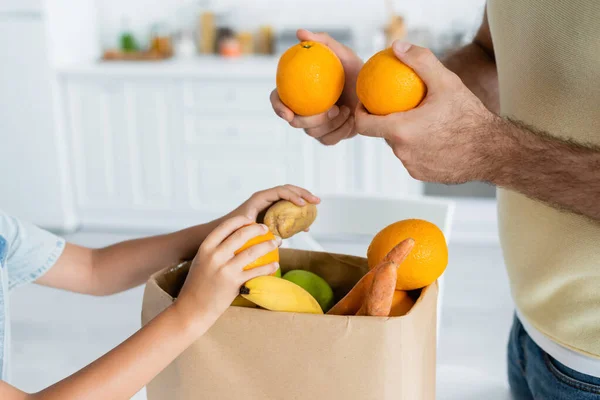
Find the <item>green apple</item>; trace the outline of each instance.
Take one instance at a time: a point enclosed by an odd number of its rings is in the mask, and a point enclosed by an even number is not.
[[[333,305],[334,297],[333,291],[329,284],[322,278],[316,274],[305,270],[291,270],[284,274],[283,278],[300,286],[310,293],[317,301],[321,307],[325,314]]]

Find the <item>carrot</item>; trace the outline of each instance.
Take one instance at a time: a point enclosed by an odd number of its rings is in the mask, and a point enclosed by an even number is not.
[[[415,240],[411,238],[407,238],[390,250],[386,256],[381,262],[386,262],[391,261],[399,265],[405,260],[408,255],[412,250],[415,244]]]
[[[375,271],[378,268],[373,268],[363,276],[351,290],[335,305],[326,313],[330,315],[355,315],[359,310],[364,302],[366,295],[372,284]],[[414,246],[414,240],[409,238],[396,245],[386,256],[382,262],[387,262],[391,261],[398,265],[404,261]]]
[[[352,289],[348,292],[344,298],[343,298],[328,311],[327,314],[332,315],[354,315],[360,308],[363,303],[365,294],[372,284],[375,269],[372,269],[364,275]]]
[[[381,316],[388,316],[390,313],[396,285],[398,264],[389,261],[384,262],[377,266],[370,289],[366,297],[362,306],[359,310],[356,315]]]

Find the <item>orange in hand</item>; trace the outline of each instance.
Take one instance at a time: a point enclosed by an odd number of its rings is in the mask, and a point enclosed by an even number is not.
[[[448,250],[445,238],[441,230],[434,224],[424,220],[416,219],[409,219],[396,222],[381,230],[372,240],[367,251],[367,259],[369,268],[373,268],[380,264],[389,251],[399,243],[408,238],[414,239],[415,245],[405,260],[398,268],[396,290],[412,290],[425,287],[433,283],[444,271],[448,262]]]
[[[279,262],[279,249],[277,248],[270,252],[258,258],[253,262],[247,265],[242,269],[247,270],[267,265],[275,262]],[[235,256],[236,255],[249,248],[260,243],[267,242],[265,241],[275,240],[275,237],[273,233],[269,231],[269,232],[263,235],[256,236],[248,241],[239,249],[235,252]],[[273,275],[278,275],[279,270],[272,274]]]
[[[418,106],[425,96],[427,90],[426,86],[419,76],[412,69],[397,58],[392,49],[388,48],[377,53],[364,64],[358,75],[356,91],[359,99],[369,113],[376,115],[386,115],[397,112],[407,111]]]
[[[344,70],[340,60],[333,51],[321,43],[309,41],[304,41],[288,49],[281,57],[278,64],[276,79],[277,92],[282,102],[297,115],[308,116],[319,114],[327,111],[337,102],[343,90],[345,77]]]

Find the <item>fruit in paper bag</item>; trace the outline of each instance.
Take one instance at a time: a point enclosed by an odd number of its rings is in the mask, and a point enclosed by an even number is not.
[[[240,289],[240,294],[245,298],[255,304],[263,308],[274,311],[304,313],[323,314],[321,307],[315,298],[303,288],[287,280],[271,276],[261,276],[247,281]]]
[[[272,233],[284,239],[290,238],[297,233],[305,230],[309,228],[315,220],[317,216],[317,207],[313,204],[309,204],[300,207],[289,201],[285,200],[280,200],[271,206],[267,211],[264,217],[264,224],[267,225]]]
[[[363,304],[356,315],[375,316],[383,317],[389,315],[391,310],[395,289],[397,274],[398,264],[389,261],[382,263],[376,267],[371,285],[364,300]]]
[[[232,306],[239,307],[254,308],[258,308],[258,306],[240,295],[238,295],[233,301],[231,305]]]
[[[372,284],[375,271],[375,267],[365,274],[353,288],[337,303],[326,313],[333,315],[355,315],[362,306],[369,290]],[[386,256],[383,261],[385,262],[392,261],[401,267],[404,261],[412,250],[414,246],[414,240],[408,238],[395,246]]]
[[[244,270],[247,270],[270,264],[275,262],[279,262],[279,249],[277,248],[270,252],[260,257],[253,262],[244,267]],[[257,236],[251,239],[247,242],[239,249],[235,253],[236,255],[249,248],[255,245],[271,240],[275,240],[275,237],[272,232],[267,232],[266,234]],[[277,275],[277,270],[274,274],[272,275]]]
[[[407,314],[414,305],[415,303],[412,298],[408,294],[408,293],[404,291],[400,291],[396,290],[393,297],[391,309],[389,316],[394,317],[402,316]]]
[[[411,290],[423,288],[435,282],[444,271],[448,262],[448,250],[445,238],[441,230],[431,222],[419,219],[408,219],[393,223],[382,230],[373,238],[367,251],[367,256],[369,268],[373,268],[380,264],[383,259],[394,246],[409,237],[414,239],[415,243],[414,248],[398,270],[397,290]]]
[[[283,53],[278,64],[276,76],[276,82],[277,92],[282,102],[297,115],[307,116],[319,114],[327,111],[336,103],[340,96],[344,87],[345,73],[341,62],[334,52],[325,45],[317,42],[304,41],[291,47]]]
[[[418,106],[425,96],[427,89],[425,84],[419,76],[412,69],[397,58],[392,49],[388,48],[373,55],[362,67],[357,78],[356,92],[359,99],[369,113],[376,115],[383,115],[410,110]]]
[[[291,270],[283,275],[283,279],[290,281],[302,287],[314,297],[320,305],[323,312],[327,312],[331,307],[333,305],[334,297],[333,291],[329,284],[321,277],[309,271],[301,270]]]

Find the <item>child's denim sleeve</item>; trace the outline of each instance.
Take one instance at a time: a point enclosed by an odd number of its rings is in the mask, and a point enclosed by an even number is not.
[[[35,281],[54,265],[62,253],[66,242],[61,238],[32,224],[17,219],[8,215],[0,210],[0,235],[7,241],[8,249],[6,263],[9,290],[24,284]]]

